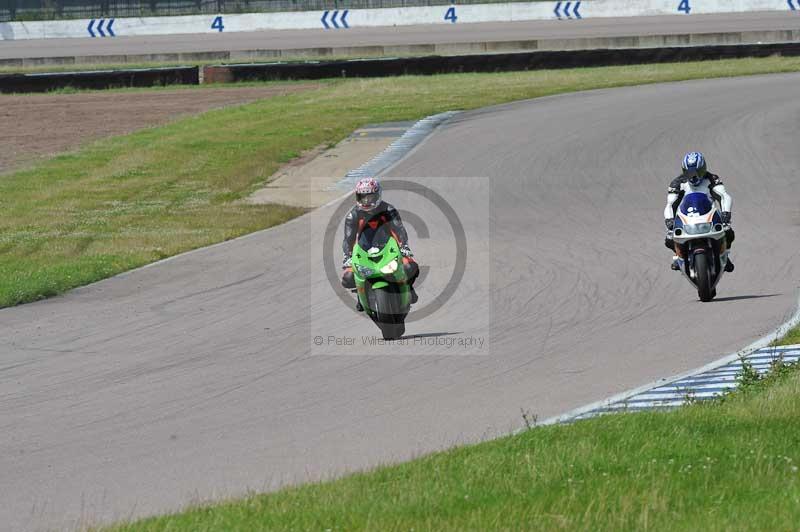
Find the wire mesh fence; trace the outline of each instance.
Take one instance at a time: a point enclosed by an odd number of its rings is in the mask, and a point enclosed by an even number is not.
[[[101,18],[190,15],[197,14],[293,11],[308,11],[338,9],[388,8],[412,6],[447,5],[453,3],[452,0],[0,0],[0,22],[11,21],[89,18]],[[515,0],[459,0],[457,4],[492,3],[501,3]]]

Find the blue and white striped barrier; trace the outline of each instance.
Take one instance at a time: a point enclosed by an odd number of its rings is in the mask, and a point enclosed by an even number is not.
[[[343,180],[337,183],[337,187],[343,190],[350,190],[359,179],[370,176],[377,176],[385,172],[398,162],[414,148],[429,136],[437,127],[457,114],[459,111],[450,111],[426,117],[418,121],[414,125],[404,132],[402,136],[390,144],[386,149],[369,161],[357,168],[348,172]]]
[[[701,367],[673,377],[662,379],[599,401],[544,420],[540,425],[546,425],[571,422],[613,412],[632,412],[645,410],[674,408],[692,402],[714,399],[737,387],[737,378],[741,373],[745,363],[749,364],[761,375],[767,374],[775,362],[780,361],[785,364],[796,364],[800,362],[800,344],[776,347],[771,345],[775,339],[783,337],[794,328],[800,326],[800,297],[790,319],[782,324],[769,334],[760,338],[736,353],[731,354]]]
[[[773,365],[779,361],[785,364],[794,364],[800,362],[800,344],[797,345],[762,348],[748,355],[715,368],[687,377],[677,379],[634,394],[630,396],[587,411],[574,416],[569,420],[580,420],[606,413],[621,412],[633,412],[645,410],[674,408],[692,402],[715,399],[738,387],[738,378],[742,373],[744,363],[748,363],[762,376],[769,372]]]

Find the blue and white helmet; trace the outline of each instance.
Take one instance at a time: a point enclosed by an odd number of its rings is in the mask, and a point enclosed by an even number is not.
[[[705,158],[701,152],[689,152],[683,157],[682,166],[683,175],[689,180],[692,185],[698,185],[705,176],[707,172],[707,166]]]

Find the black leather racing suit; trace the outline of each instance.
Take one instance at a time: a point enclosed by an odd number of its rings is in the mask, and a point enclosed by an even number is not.
[[[403,263],[411,285],[419,274],[419,270],[408,245],[408,236],[398,211],[389,203],[382,201],[372,210],[366,211],[355,205],[345,218],[344,235],[342,247],[344,257],[343,266],[344,270],[342,278],[342,285],[346,288],[355,288],[355,282],[350,264],[351,255],[358,235],[364,226],[375,224],[382,225],[386,223],[391,224],[391,228],[398,239],[403,255],[410,260]]]

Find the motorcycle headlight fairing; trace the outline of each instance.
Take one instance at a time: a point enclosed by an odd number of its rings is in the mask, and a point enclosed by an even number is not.
[[[393,260],[380,269],[380,272],[387,275],[392,274],[396,272],[398,267],[398,263],[397,260]]]
[[[694,235],[703,234],[711,232],[712,228],[712,223],[700,223],[691,225],[689,224],[684,224],[683,229],[686,234],[690,234]]]

